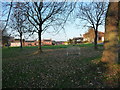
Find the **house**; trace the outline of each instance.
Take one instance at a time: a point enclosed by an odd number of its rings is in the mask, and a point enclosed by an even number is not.
[[[83,41],[86,42],[94,42],[95,34],[93,29],[92,28],[88,30],[89,31],[84,34],[83,35]]]
[[[64,42],[66,41],[56,41],[56,45],[64,45]]]
[[[24,46],[38,46],[38,41],[34,40],[28,40],[24,42]]]
[[[38,46],[39,45],[38,41],[34,40],[24,40],[23,38],[23,42],[22,45],[25,46]],[[20,40],[21,39],[13,39],[15,40],[11,41],[11,45],[9,46],[13,47],[20,46],[21,45]],[[44,39],[41,41],[41,45],[53,45],[53,43],[51,39]]]
[[[89,29],[88,32],[87,31],[84,35],[83,33],[83,41],[86,42],[93,43],[94,42],[95,34],[94,29]],[[97,39],[98,43],[104,42],[104,32],[98,31],[98,35]]]
[[[42,45],[52,45],[52,39],[44,39],[41,41]]]
[[[27,40],[27,41],[23,39],[22,42],[23,40],[22,45],[23,46],[38,46],[38,41],[34,40]],[[21,39],[15,39],[12,41],[11,42],[10,46],[12,47],[16,47],[21,45],[20,40]]]
[[[23,40],[22,45],[23,46],[38,46],[38,41],[34,40],[27,40],[27,41],[23,39],[22,42]],[[11,41],[10,46],[13,47],[17,47],[21,45],[20,40],[21,39],[13,39],[15,40]]]
[[[83,42],[83,37],[74,37],[73,39],[69,39],[68,42],[70,44],[79,44]]]
[[[17,47],[21,45],[20,40],[21,39],[12,39],[14,40],[10,41],[10,46],[13,47]],[[24,38],[22,41],[22,45],[24,46],[25,42]]]
[[[82,43],[83,39],[83,37],[75,37],[71,40],[73,40],[73,44],[77,44]]]

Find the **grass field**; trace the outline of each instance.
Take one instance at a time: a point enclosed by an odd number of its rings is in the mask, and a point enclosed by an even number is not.
[[[78,88],[95,88],[106,87],[108,86],[104,84],[104,80],[103,73],[105,70],[104,66],[102,68],[100,63],[99,63],[102,53],[103,49],[102,45],[98,50],[94,50],[93,45],[91,44],[87,44],[85,45],[80,45],[76,47],[80,47],[80,55],[72,54],[67,56],[66,51],[67,53],[67,48],[70,46],[61,45],[63,46],[43,46],[43,53],[41,54],[38,53],[38,48],[36,47],[24,47],[21,51],[21,49],[17,47],[15,48],[3,48],[2,51],[3,52],[2,59],[2,65],[3,73],[2,71],[3,79],[3,88],[38,88],[42,87],[43,88],[45,87],[50,88],[54,87],[55,88],[71,88],[69,87]]]

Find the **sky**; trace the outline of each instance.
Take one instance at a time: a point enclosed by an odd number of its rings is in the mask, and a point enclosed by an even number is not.
[[[71,19],[70,23],[69,21],[68,21],[64,28],[65,28],[65,30],[61,30],[58,34],[54,35],[54,34],[49,32],[48,30],[43,34],[42,35],[42,39],[51,39],[57,41],[68,41],[66,40],[71,39],[75,37],[80,37],[80,34],[82,34],[82,35],[86,32],[88,31],[88,27],[83,27],[87,24],[83,22],[82,22],[77,19],[75,20]],[[33,34],[35,35],[31,36],[32,37],[28,39],[30,40],[34,40],[38,39],[38,35],[37,34]],[[104,26],[100,26],[98,29],[98,31],[100,31],[104,32]],[[5,19],[7,17],[2,17],[2,19]],[[18,37],[17,37],[15,38],[20,38]],[[51,29],[50,27],[49,29]]]
[[[49,38],[48,39],[50,38],[57,41],[61,40],[62,41],[68,41],[66,40],[71,39],[75,37],[80,37],[80,34],[82,34],[82,35],[88,31],[88,27],[84,27],[84,25],[87,23],[83,23],[81,22],[82,23],[75,21],[77,22],[74,22],[70,23],[65,26],[65,33],[63,30],[59,31],[61,32],[54,36],[52,34],[45,32],[42,36],[43,39]],[[100,26],[98,29],[98,31],[100,31],[104,32],[105,28],[104,30],[104,26]]]
[[[71,2],[76,2],[74,1],[81,2],[92,2],[90,1],[100,2],[105,1],[103,0],[42,0],[45,2],[64,2],[62,1]],[[2,2],[11,2],[12,1],[17,2],[15,1],[20,2],[29,2],[38,1],[42,1],[40,0],[0,0]],[[113,2],[117,2],[119,0],[111,0]],[[104,0],[107,1],[108,1],[110,0]]]

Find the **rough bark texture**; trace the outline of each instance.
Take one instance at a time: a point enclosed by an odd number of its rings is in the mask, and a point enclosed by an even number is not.
[[[38,32],[39,42],[39,48],[38,46],[40,53],[42,52],[41,43],[41,31]]]
[[[20,48],[22,48],[22,33],[20,33]]]
[[[105,62],[111,64],[116,64],[118,61],[118,2],[110,2],[108,9],[107,15],[106,18],[105,33],[105,39],[104,46],[104,50],[102,58],[102,60],[100,61]]]
[[[98,34],[97,36],[98,32],[99,31],[95,30],[95,34],[94,45],[95,45],[94,48],[97,49],[97,40]]]
[[[39,25],[38,38],[39,36],[39,46],[38,49],[39,47],[39,52],[42,53],[41,40],[42,27],[42,25]]]
[[[118,6],[119,4],[119,8],[117,9],[119,9],[118,11],[119,15],[118,13],[119,17],[118,15],[119,23],[119,42],[120,40],[120,0]]]
[[[105,82],[108,87],[118,87],[118,81],[119,77],[118,70],[119,72],[118,61],[118,21],[119,23],[118,16],[118,2],[110,2],[108,8],[108,10],[106,16],[105,32],[105,37],[104,48],[103,55],[101,61],[105,63],[106,63],[106,69],[105,74],[104,74],[106,78]]]

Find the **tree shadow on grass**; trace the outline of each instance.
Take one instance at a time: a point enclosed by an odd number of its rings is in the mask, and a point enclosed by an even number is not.
[[[89,66],[89,70],[88,68],[89,71],[91,68],[92,71],[90,72],[95,72],[95,75],[101,78],[97,79],[99,80],[97,81],[102,83],[98,85],[101,87],[108,88],[118,88],[119,87],[118,83],[119,85],[119,80],[120,74],[118,73],[120,69],[119,68],[119,64],[114,65],[110,65],[106,63],[104,63],[99,60],[93,60]],[[93,82],[95,83],[95,79]]]

